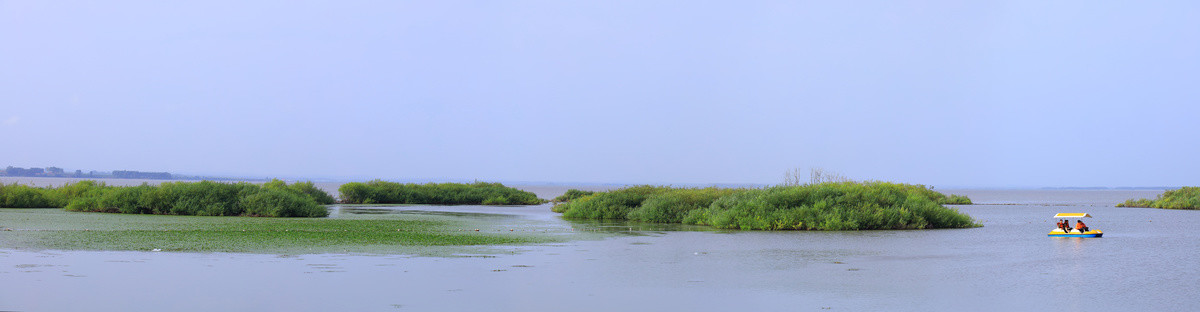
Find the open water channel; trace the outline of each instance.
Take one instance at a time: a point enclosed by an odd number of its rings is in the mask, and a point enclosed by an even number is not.
[[[346,254],[266,255],[262,254],[0,250],[0,311],[665,311],[1011,311],[1034,310],[1077,311],[1200,311],[1200,211],[1112,207],[1127,198],[1153,197],[1157,191],[1028,190],[938,190],[947,193],[969,195],[978,205],[956,207],[984,224],[981,228],[942,230],[819,232],[732,232],[690,228],[564,221],[546,205],[529,207],[427,206],[390,208],[399,212],[427,211],[506,214],[497,222],[539,223],[601,233],[600,238],[557,244],[513,247],[495,254],[464,257],[432,257]],[[1096,217],[1086,223],[1105,232],[1103,239],[1047,238],[1056,212],[1088,212]],[[531,188],[545,199],[566,188]]]

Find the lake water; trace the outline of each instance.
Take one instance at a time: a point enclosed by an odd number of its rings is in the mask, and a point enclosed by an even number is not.
[[[517,216],[524,222],[539,222],[589,232],[610,233],[604,238],[549,245],[515,247],[495,255],[454,258],[329,254],[311,255],[203,254],[148,252],[42,251],[0,249],[0,311],[221,311],[236,310],[339,311],[847,311],[1055,310],[1072,311],[1200,311],[1200,211],[1190,211],[1111,207],[1128,198],[1153,197],[1157,191],[1000,190],[938,190],[970,196],[978,205],[956,207],[984,224],[981,228],[913,231],[792,232],[734,232],[637,224],[563,221],[546,206],[522,207],[407,207],[395,209],[501,213]],[[1047,238],[1056,212],[1088,212],[1096,217],[1086,223],[1105,232],[1104,239]],[[546,198],[566,188],[536,187],[530,189]]]

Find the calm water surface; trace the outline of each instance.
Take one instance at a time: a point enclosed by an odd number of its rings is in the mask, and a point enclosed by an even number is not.
[[[666,310],[735,311],[789,310],[808,311],[938,311],[961,310],[1007,311],[1043,309],[1062,311],[1200,310],[1200,226],[1200,211],[1187,211],[1110,207],[1123,199],[1157,195],[1149,191],[1067,191],[939,190],[969,196],[978,203],[996,204],[957,207],[986,225],[971,229],[910,231],[803,232],[728,232],[665,226],[562,221],[545,206],[500,208],[521,222],[544,222],[583,231],[612,232],[608,238],[541,246],[512,247],[512,253],[458,258],[440,258],[387,255],[282,255],[0,250],[0,311],[121,311],[144,310],[206,311],[227,310],[362,311],[654,311]],[[1088,225],[1106,232],[1104,239],[1046,238],[1056,212],[1088,212],[1095,216]],[[394,209],[442,212],[497,212],[497,207],[462,206],[446,207],[417,206]],[[544,198],[562,189],[535,189]]]

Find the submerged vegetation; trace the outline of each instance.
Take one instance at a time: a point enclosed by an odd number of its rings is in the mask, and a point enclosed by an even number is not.
[[[661,223],[675,223],[707,225],[725,229],[766,230],[852,230],[958,228],[979,226],[969,217],[951,208],[944,207],[941,203],[970,202],[963,196],[947,196],[919,185],[878,182],[828,182],[815,184],[782,186],[760,189],[678,188],[656,186],[639,186],[588,195],[555,206],[551,210],[563,213],[564,218],[632,220]]]
[[[1131,199],[1117,205],[1117,207],[1140,207],[1153,208],[1176,209],[1200,209],[1200,187],[1183,187],[1179,189],[1166,191],[1162,194],[1158,195],[1156,199],[1152,200],[1148,199]]]
[[[309,217],[323,217],[328,215],[327,209],[321,205],[334,202],[332,197],[307,182],[289,185],[282,181],[273,180],[263,185],[244,183],[220,183],[208,181],[194,182],[168,182],[155,186],[145,184],[138,186],[111,186],[93,181],[82,181],[57,187],[32,187],[18,184],[0,185],[0,207],[11,208],[62,208],[71,211],[103,212],[141,214],[224,216]]]
[[[345,183],[339,189],[341,201],[348,204],[426,204],[449,205],[532,205],[541,204],[545,202],[532,193],[505,186],[499,183],[491,183],[479,182],[469,184],[455,183],[404,184],[379,180],[375,180],[364,183],[360,182]]]

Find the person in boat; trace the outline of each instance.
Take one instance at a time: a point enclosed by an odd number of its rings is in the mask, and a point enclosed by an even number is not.
[[[1063,219],[1065,220],[1062,220],[1060,229],[1062,229],[1064,233],[1069,233],[1071,230],[1071,226],[1069,220]]]
[[[1080,233],[1083,233],[1088,231],[1088,228],[1084,222],[1081,221],[1083,220],[1077,220],[1077,222],[1075,226],[1075,229],[1080,231]]]
[[[1064,224],[1064,220],[1058,220],[1056,224],[1056,226],[1058,229],[1063,231],[1066,232],[1066,227]]]

